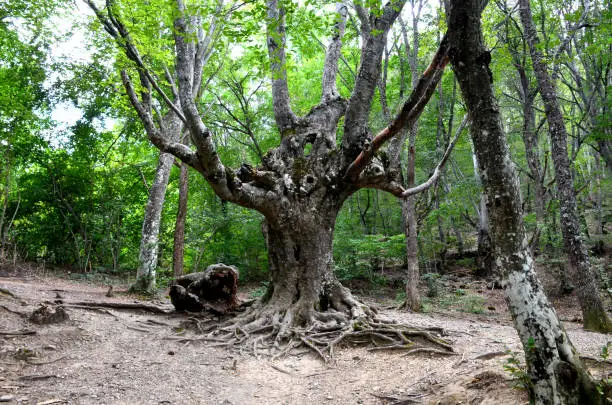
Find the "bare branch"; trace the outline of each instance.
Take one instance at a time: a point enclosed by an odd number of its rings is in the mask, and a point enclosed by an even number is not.
[[[137,96],[133,86],[125,70],[121,70],[121,75],[124,86],[132,104],[139,116],[145,128],[147,134],[152,143],[163,152],[170,153],[179,158],[189,165],[193,167],[197,170],[202,171],[202,168],[198,161],[195,153],[186,146],[180,143],[171,141],[164,137],[154,122],[150,113],[140,101]]]
[[[453,149],[456,143],[464,129],[467,126],[469,119],[468,115],[466,114],[463,119],[456,132],[454,137],[449,144],[441,160],[436,167],[431,177],[425,182],[415,187],[406,190],[402,192],[401,197],[406,198],[426,190],[430,187],[437,182],[442,172],[444,166],[450,156]]]
[[[322,96],[321,101],[325,102],[330,99],[338,96],[336,84],[336,80],[338,72],[338,61],[341,55],[342,38],[345,30],[348,11],[346,5],[340,2],[336,4],[337,10],[337,20],[333,29],[334,34],[328,47],[324,64],[324,67],[322,83]]]
[[[87,5],[93,10],[99,20],[103,25],[108,33],[114,38],[120,47],[124,48],[127,56],[131,60],[135,63],[140,73],[146,77],[146,78],[168,106],[184,123],[185,118],[180,110],[169,98],[161,88],[144,63],[126,28],[112,11],[112,0],[106,0],[108,17],[103,14],[91,0],[84,0]]]

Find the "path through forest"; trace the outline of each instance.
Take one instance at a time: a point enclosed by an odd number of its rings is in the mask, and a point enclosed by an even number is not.
[[[28,314],[38,308],[40,303],[61,300],[65,303],[79,301],[134,302],[137,298],[121,292],[126,287],[115,287],[116,294],[111,298],[105,297],[109,287],[51,277],[0,277],[0,344],[0,397],[11,403],[34,404],[373,404],[528,404],[526,392],[512,388],[511,375],[502,368],[510,357],[507,350],[520,353],[521,348],[498,290],[481,291],[488,313],[479,315],[452,311],[411,314],[389,309],[381,311],[384,316],[417,326],[439,326],[444,328],[457,353],[453,357],[426,354],[405,356],[400,352],[369,351],[363,347],[341,347],[332,364],[325,364],[311,353],[304,350],[276,360],[262,354],[260,358],[206,342],[176,340],[197,337],[191,332],[177,329],[186,316],[178,314],[156,314],[141,310],[65,308],[71,320],[61,323],[42,325],[33,324],[20,314]],[[601,349],[610,338],[605,335],[583,331],[579,323],[565,322],[571,339],[583,355],[598,358]],[[36,331],[30,335],[6,335],[16,331]],[[170,303],[166,300],[155,304],[172,310]]]

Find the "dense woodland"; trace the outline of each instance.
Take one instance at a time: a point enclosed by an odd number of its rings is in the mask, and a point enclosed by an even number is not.
[[[612,148],[611,97],[612,13],[609,1],[529,1],[489,1],[480,16],[483,52],[464,62],[458,38],[469,44],[469,33],[456,34],[473,22],[475,8],[452,14],[453,4],[434,1],[357,1],[350,3],[299,1],[106,1],[63,2],[10,0],[0,6],[0,264],[28,262],[69,272],[78,277],[115,276],[127,278],[140,290],[166,287],[174,275],[201,271],[214,262],[238,267],[241,281],[256,281],[267,287],[280,283],[286,251],[269,254],[269,244],[284,240],[284,222],[311,215],[332,218],[328,237],[333,237],[333,258],[326,261],[339,281],[364,280],[378,286],[399,275],[408,285],[398,289],[398,300],[415,311],[423,304],[414,286],[441,277],[457,263],[475,276],[503,282],[513,273],[504,258],[515,242],[502,237],[523,232],[537,265],[555,273],[565,293],[575,291],[580,299],[586,328],[610,332],[609,321],[597,294],[607,299],[611,287],[604,257],[610,247]],[[299,202],[312,197],[324,176],[338,201],[326,196],[292,216],[293,208],[264,201],[280,182]],[[493,185],[494,166],[504,165],[518,176],[517,193]],[[69,127],[50,117],[64,104],[79,108]],[[481,100],[490,89],[493,103],[488,113],[501,126],[487,130]],[[293,255],[321,259],[327,254],[303,244],[293,248]],[[534,398],[564,398],[571,394],[536,385]],[[504,139],[512,161],[491,164],[479,160],[504,155]],[[86,54],[59,50],[76,37]],[[473,61],[487,80],[473,83],[475,71],[461,72]],[[188,90],[183,82],[187,63],[182,52],[193,57]],[[386,131],[392,138],[383,153],[375,139]],[[501,235],[497,230],[515,213],[518,219]],[[497,130],[503,135],[499,150],[488,137]],[[537,337],[525,335],[524,347],[541,344]],[[426,183],[421,192],[402,196],[404,190]],[[508,206],[492,201],[500,196],[513,196]],[[537,376],[540,358],[533,357],[531,371]],[[218,173],[230,173],[226,185],[220,183]],[[281,289],[269,288],[263,299],[270,298]],[[320,157],[320,166],[310,166],[310,157]],[[367,160],[358,172],[354,167],[362,156]],[[321,322],[325,311],[313,317]]]

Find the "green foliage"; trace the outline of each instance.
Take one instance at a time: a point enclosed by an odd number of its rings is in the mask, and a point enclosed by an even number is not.
[[[395,235],[391,236],[377,235],[366,235],[361,238],[355,239],[345,239],[341,237],[345,235],[339,235],[335,240],[335,248],[334,252],[338,276],[342,279],[361,278],[371,280],[375,278],[377,270],[390,266],[403,263],[405,255],[405,239],[404,235]]]
[[[597,390],[600,395],[605,398],[610,398],[610,394],[612,391],[612,380],[609,376],[607,372],[607,367],[608,359],[610,354],[609,349],[612,344],[612,342],[608,342],[606,345],[602,346],[600,353],[601,363],[601,378],[598,383]]]
[[[531,391],[532,383],[526,368],[525,364],[521,361],[519,357],[519,353],[508,350],[507,352],[508,358],[506,362],[503,367],[506,372],[511,375],[514,388],[524,390]]]
[[[434,298],[438,296],[439,290],[439,283],[440,275],[437,273],[427,273],[422,275],[423,280],[425,280],[427,287],[427,297]]]

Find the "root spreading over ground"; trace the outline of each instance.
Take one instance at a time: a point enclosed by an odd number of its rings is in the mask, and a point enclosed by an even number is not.
[[[222,319],[201,313],[193,314],[183,323],[183,327],[193,330],[202,335],[195,338],[174,337],[173,339],[188,341],[207,341],[214,345],[236,347],[242,352],[249,352],[256,356],[269,355],[274,358],[283,357],[300,348],[305,348],[315,353],[325,362],[334,361],[334,350],[341,345],[370,345],[369,350],[394,350],[403,351],[407,354],[428,353],[443,355],[452,355],[456,354],[449,342],[443,339],[444,329],[436,327],[421,328],[395,322],[378,316],[373,308],[360,303],[358,308],[354,308],[350,311],[351,315],[331,310],[325,312],[309,311],[306,318],[294,307],[283,310],[277,309],[273,306],[256,303],[234,317]]]

